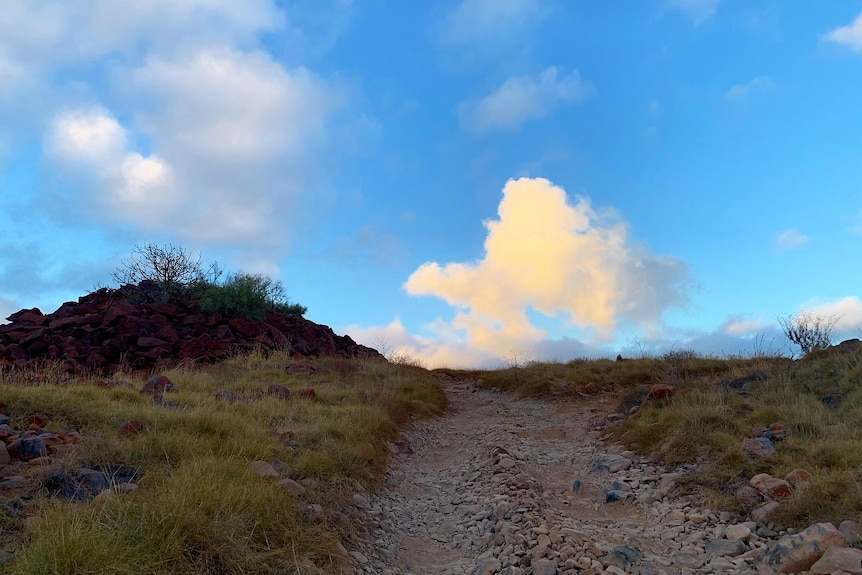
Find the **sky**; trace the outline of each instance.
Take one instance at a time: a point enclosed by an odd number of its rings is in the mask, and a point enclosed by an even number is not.
[[[0,15],[0,320],[20,308],[40,307],[45,313],[100,286],[112,286],[111,274],[137,245],[173,243],[231,270],[265,274],[283,282],[291,299],[308,307],[307,317],[387,353],[406,354],[430,367],[498,366],[524,361],[641,354],[687,349],[719,356],[789,350],[775,319],[806,311],[836,318],[836,339],[862,336],[862,0],[645,0],[634,2],[579,0],[442,0],[431,2],[384,0],[77,0],[3,0]]]

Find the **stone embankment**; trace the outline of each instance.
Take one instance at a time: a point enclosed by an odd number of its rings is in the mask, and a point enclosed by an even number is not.
[[[354,544],[349,555],[357,572],[390,575],[494,575],[588,575],[729,573],[736,574],[807,572],[821,574],[862,573],[862,551],[850,547],[862,534],[859,524],[845,522],[839,530],[830,524],[817,524],[799,532],[780,531],[765,519],[754,520],[699,507],[689,499],[673,497],[674,483],[688,470],[684,467],[669,469],[601,441],[602,427],[615,400],[594,398],[568,404],[518,400],[503,394],[475,389],[471,384],[448,384],[453,413],[441,420],[418,423],[398,446],[385,488],[378,495],[360,498],[372,524],[368,539]]]

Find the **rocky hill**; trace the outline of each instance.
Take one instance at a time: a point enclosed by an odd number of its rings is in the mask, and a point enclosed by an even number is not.
[[[219,314],[204,314],[192,299],[172,296],[166,303],[132,303],[139,300],[140,288],[129,284],[118,289],[104,288],[62,305],[54,313],[44,314],[37,308],[21,310],[7,317],[8,324],[0,325],[0,367],[21,367],[60,361],[66,370],[110,373],[118,369],[150,369],[184,362],[212,363],[235,353],[260,347],[264,350],[287,349],[293,354],[308,357],[324,356],[372,358],[382,356],[374,349],[357,344],[348,336],[339,336],[330,328],[299,316],[269,312],[263,320],[223,317]]]

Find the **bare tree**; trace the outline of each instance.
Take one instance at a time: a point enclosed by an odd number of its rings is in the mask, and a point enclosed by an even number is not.
[[[170,244],[160,245],[149,243],[135,246],[131,255],[121,260],[122,265],[112,273],[112,278],[121,285],[128,284],[140,285],[146,282],[151,284],[156,293],[152,295],[165,302],[170,294],[188,287],[206,277],[201,264],[200,255],[194,256],[181,247]]]
[[[779,323],[788,340],[799,347],[803,356],[815,351],[829,347],[835,327],[840,317],[835,315],[817,315],[808,311],[777,318]]]

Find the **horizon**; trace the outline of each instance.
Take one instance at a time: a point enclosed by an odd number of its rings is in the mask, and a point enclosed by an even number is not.
[[[137,245],[173,243],[231,270],[261,273],[283,282],[290,300],[309,307],[306,317],[370,347],[385,346],[435,367],[492,367],[516,358],[544,361],[687,350],[718,356],[788,348],[777,319],[805,311],[837,318],[835,342],[862,334],[862,278],[852,270],[862,248],[861,133],[852,120],[862,96],[862,0],[823,3],[720,0],[654,0],[627,7],[557,0],[449,0],[424,6],[375,0],[158,1],[135,7],[95,0],[69,7],[60,1],[11,0],[0,26],[0,312],[0,323],[18,309],[39,307],[45,314],[109,281],[112,273]]]

